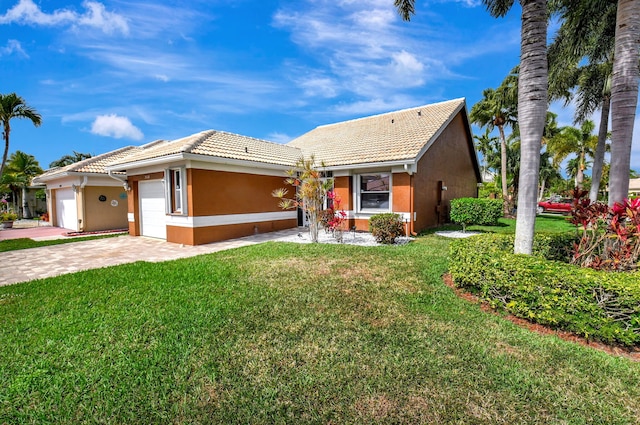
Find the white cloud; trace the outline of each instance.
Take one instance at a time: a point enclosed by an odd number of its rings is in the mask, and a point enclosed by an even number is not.
[[[377,98],[349,103],[340,104],[334,109],[338,112],[354,116],[362,116],[382,111],[390,111],[403,109],[409,107],[413,107],[417,105],[429,103],[433,101],[439,101],[443,99],[431,99],[433,100],[419,99],[411,96],[403,95],[394,95],[387,98]]]
[[[129,28],[125,18],[115,13],[107,11],[104,5],[98,2],[90,1],[86,1],[82,4],[88,11],[84,14],[78,16],[77,24],[100,29],[107,34],[111,34],[119,32],[125,35],[129,33]]]
[[[0,16],[0,24],[6,24],[15,23],[25,25],[58,26],[68,25],[73,26],[85,26],[102,30],[105,34],[110,34],[118,32],[126,35],[129,31],[129,27],[125,18],[115,13],[107,11],[102,3],[91,1],[84,1],[82,6],[86,9],[85,13],[80,14],[74,11],[67,9],[58,9],[51,13],[45,13],[31,0],[19,0],[18,4],[7,10],[5,14]]]
[[[452,2],[457,3],[461,3],[465,6],[470,7],[477,7],[482,5],[482,1],[480,0],[441,0],[437,1],[435,2],[444,3]]]
[[[271,141],[278,143],[284,144],[289,142],[290,141],[294,138],[286,134],[278,132],[272,132],[274,133],[270,133],[267,137],[266,140]]]
[[[444,16],[422,14],[410,24],[403,23],[390,0],[371,0],[366,2],[351,0],[308,0],[295,3],[295,7],[283,7],[273,15],[272,26],[290,32],[291,40],[302,50],[308,52],[309,61],[303,66],[301,61],[288,60],[286,65],[290,78],[302,92],[304,99],[350,97],[349,107],[376,113],[397,102],[388,99],[398,99],[403,93],[407,98],[414,97],[411,93],[429,86],[432,94],[437,88],[437,81],[456,80],[470,78],[452,70],[472,59],[506,49],[505,45],[517,48],[519,36],[515,43],[501,41],[489,43],[489,39],[496,38],[496,33],[505,34],[502,27],[470,41],[463,35],[453,30]],[[473,73],[466,67],[463,72]]]
[[[22,47],[20,42],[16,40],[9,39],[6,46],[0,48],[0,56],[4,56],[14,54],[28,58],[28,55]]]
[[[144,136],[141,130],[134,126],[128,118],[120,116],[114,114],[97,116],[91,127],[91,133],[102,136],[118,138],[116,139],[124,138],[136,140],[141,140]]]
[[[300,87],[302,87],[306,96],[311,97],[333,98],[338,95],[339,87],[339,83],[334,79],[321,76],[312,76],[305,79],[298,79],[297,82]]]

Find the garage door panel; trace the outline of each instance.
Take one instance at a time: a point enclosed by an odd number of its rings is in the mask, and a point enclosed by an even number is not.
[[[155,180],[153,181],[139,182],[140,221],[140,231],[142,236],[146,236],[163,239],[166,239],[166,222],[164,186],[162,180]]]
[[[78,227],[77,208],[74,189],[70,188],[65,188],[55,190],[56,214],[56,220],[57,226],[78,232]]]

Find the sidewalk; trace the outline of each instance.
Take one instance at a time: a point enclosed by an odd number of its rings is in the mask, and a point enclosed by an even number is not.
[[[4,266],[0,276],[0,286],[85,270],[141,261],[158,262],[188,257],[281,239],[299,233],[301,229],[296,228],[276,232],[268,233],[203,245],[191,246],[176,244],[154,238],[123,236],[85,241],[0,253],[0,258]]]

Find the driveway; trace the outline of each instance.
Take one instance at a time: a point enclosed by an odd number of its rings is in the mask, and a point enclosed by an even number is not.
[[[297,228],[276,232],[256,235],[243,238],[197,246],[189,246],[171,243],[162,240],[143,237],[122,236],[21,250],[0,253],[3,269],[0,275],[0,286],[90,269],[98,268],[139,261],[158,262],[183,258],[275,240],[297,234],[301,230]]]

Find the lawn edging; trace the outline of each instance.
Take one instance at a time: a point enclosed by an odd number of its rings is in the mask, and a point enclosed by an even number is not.
[[[569,331],[586,338],[630,346],[640,346],[640,273],[614,273],[585,269],[558,261],[548,260],[545,256],[557,259],[559,242],[567,235],[536,235],[535,254],[530,256],[513,254],[511,250],[513,245],[513,235],[496,235],[486,234],[467,239],[452,241],[450,245],[450,272],[456,286],[474,291],[494,308],[502,308],[515,316],[555,328]]]

